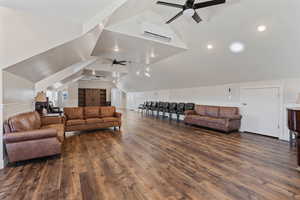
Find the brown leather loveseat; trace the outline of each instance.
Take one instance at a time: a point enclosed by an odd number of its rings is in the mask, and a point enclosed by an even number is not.
[[[14,162],[26,160],[36,158],[48,156],[56,155],[61,153],[61,145],[63,141],[64,129],[62,118],[56,117],[42,117],[36,112],[29,112],[17,115],[10,118],[4,123],[4,142],[8,156],[9,162]]]
[[[64,108],[65,122],[65,130],[68,131],[75,131],[90,130],[102,128],[117,127],[121,128],[121,113],[116,112],[116,108],[112,106],[102,107],[95,106],[93,107],[68,107]]]
[[[226,107],[214,106],[196,105],[194,110],[188,111],[185,112],[185,117],[184,122],[187,124],[196,125],[226,132],[230,132],[239,130],[241,123],[241,116],[239,113],[239,108],[235,107]]]

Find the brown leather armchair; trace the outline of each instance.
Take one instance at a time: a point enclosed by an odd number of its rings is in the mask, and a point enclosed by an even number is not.
[[[29,112],[14,116],[10,118],[5,122],[4,127],[4,142],[8,156],[9,162],[14,162],[32,159],[42,157],[60,154],[61,152],[61,146],[63,139],[64,125],[63,127],[62,118],[57,117],[57,118],[52,117],[50,118],[46,117],[42,117],[36,112]],[[60,136],[57,134],[62,134]]]

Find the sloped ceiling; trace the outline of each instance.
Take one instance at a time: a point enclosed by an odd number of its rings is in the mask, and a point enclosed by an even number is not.
[[[126,0],[39,0],[28,0],[24,1],[20,0],[2,0],[0,3],[0,44],[0,68],[5,68],[25,60],[68,42],[80,37],[98,25],[103,26],[106,20],[117,8],[123,4]]]
[[[79,38],[49,50],[41,54],[32,57],[28,59],[5,69],[7,71],[17,75],[25,78],[35,83],[72,65],[81,62],[85,60],[91,59],[91,54],[94,47],[97,41],[102,30],[102,29],[99,25],[92,30],[86,34]]]
[[[227,0],[227,4],[210,8],[199,10],[198,13],[204,20],[201,24],[197,24],[192,20],[183,16],[170,25],[187,45],[188,50],[151,65],[151,78],[149,78],[132,73],[121,81],[120,86],[127,91],[142,91],[147,90],[181,88],[249,81],[277,79],[300,76],[299,57],[298,53],[300,50],[299,23],[300,12],[297,11],[300,6],[300,1],[272,0],[253,0],[249,1],[241,0]],[[118,9],[109,21],[108,25],[114,25],[127,18],[150,10],[162,16],[164,22],[176,14],[179,11],[177,9],[156,5],[154,1],[129,0],[124,6]],[[234,53],[229,50],[229,45],[237,41],[242,42],[245,46],[245,50],[240,53]],[[266,25],[267,29],[265,32],[257,32],[257,25]],[[185,1],[177,0],[170,0],[167,2],[182,3]],[[212,44],[215,48],[208,50],[207,48],[207,44]]]

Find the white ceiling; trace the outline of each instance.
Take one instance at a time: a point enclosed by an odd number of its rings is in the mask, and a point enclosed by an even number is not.
[[[299,77],[300,73],[299,60],[298,52],[300,51],[299,22],[300,13],[298,10],[300,7],[300,2],[295,0],[290,1],[282,0],[253,0],[249,1],[227,0],[227,4],[215,7],[197,11],[200,16],[205,20],[201,23],[197,24],[192,20],[183,16],[170,25],[174,30],[188,46],[189,50],[166,59],[151,65],[151,78],[142,77],[132,73],[121,81],[121,87],[128,91],[136,91],[160,89],[175,88],[180,88],[248,81],[278,79],[292,77]],[[177,13],[177,9],[156,5],[154,1],[149,1],[129,0],[124,6],[118,9],[109,21],[109,25],[114,25],[125,19],[149,10],[161,15],[165,22]],[[230,44],[235,41],[239,41],[245,44],[245,51],[236,55],[229,50]],[[266,25],[268,29],[264,32],[257,32],[257,26],[262,24]],[[210,50],[206,49],[207,44],[213,44],[214,48]],[[174,2],[179,3],[184,1],[169,0],[168,2]],[[131,9],[133,4],[135,9]]]
[[[43,79],[76,63],[91,59],[91,54],[102,30],[102,29],[99,25],[92,30],[81,37],[72,41],[51,49],[41,54],[34,56],[29,59],[25,60],[5,69],[7,71],[17,75],[25,78],[33,82],[37,82]]]
[[[58,20],[66,20],[75,22],[80,23],[84,23],[92,18],[100,12],[107,8],[112,2],[112,0],[54,0],[26,0],[26,2],[23,0],[1,0],[1,6],[9,7],[10,8],[27,12],[40,16],[45,16],[55,18]],[[118,0],[113,0],[115,2]]]
[[[110,59],[125,60],[133,62],[133,64],[138,64],[144,65],[154,63],[173,55],[181,52],[187,50],[180,47],[173,46],[164,44],[153,40],[149,40],[144,38],[141,38],[107,30],[104,30],[100,37],[94,50],[92,54],[94,56],[98,56],[104,59]],[[118,53],[113,49],[118,46]],[[153,54],[153,57],[150,55]]]

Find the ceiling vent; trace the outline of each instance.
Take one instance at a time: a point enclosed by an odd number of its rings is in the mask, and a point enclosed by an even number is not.
[[[143,23],[142,26],[142,31],[144,36],[149,37],[155,39],[161,40],[165,42],[170,42],[172,39],[172,33],[166,28],[168,27],[163,27],[163,25],[158,25],[150,23]]]

